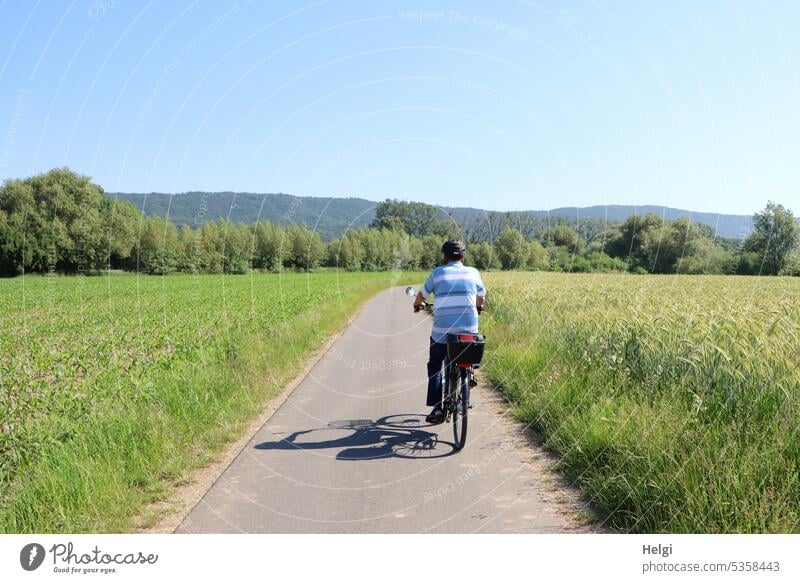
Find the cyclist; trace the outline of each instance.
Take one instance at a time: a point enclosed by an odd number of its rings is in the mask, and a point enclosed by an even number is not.
[[[447,353],[447,334],[464,333],[478,334],[478,314],[482,311],[485,300],[486,290],[477,269],[463,265],[466,248],[461,240],[448,240],[442,245],[443,265],[434,268],[414,300],[414,311],[422,309],[425,304],[424,300],[432,293],[434,294],[434,316],[427,367],[428,378],[427,405],[434,407],[425,420],[430,423],[440,423],[444,421],[444,413],[441,407],[442,391],[442,365]]]

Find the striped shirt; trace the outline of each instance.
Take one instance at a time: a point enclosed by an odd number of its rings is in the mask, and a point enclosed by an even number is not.
[[[436,342],[445,344],[448,333],[478,333],[478,316],[476,306],[476,297],[485,297],[486,291],[477,268],[469,267],[458,261],[453,261],[445,265],[434,268],[421,290],[424,297],[434,294],[434,319],[431,337]]]

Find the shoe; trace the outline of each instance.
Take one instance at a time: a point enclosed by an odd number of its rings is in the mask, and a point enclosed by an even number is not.
[[[440,406],[436,406],[426,417],[426,422],[433,424],[441,424],[444,420],[444,413]]]

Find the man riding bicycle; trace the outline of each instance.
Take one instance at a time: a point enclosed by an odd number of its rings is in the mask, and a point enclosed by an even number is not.
[[[434,407],[425,420],[430,423],[443,423],[444,413],[441,406],[442,394],[442,366],[447,354],[447,335],[459,333],[478,334],[478,316],[484,306],[486,290],[477,269],[463,265],[464,256],[466,250],[463,242],[456,240],[449,240],[442,245],[443,265],[434,268],[416,297],[414,303],[415,312],[425,306],[425,300],[432,292],[434,296],[434,318],[427,367],[428,378],[427,405]]]

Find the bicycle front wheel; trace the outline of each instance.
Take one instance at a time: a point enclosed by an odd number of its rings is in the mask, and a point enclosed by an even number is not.
[[[465,446],[468,423],[469,397],[469,391],[470,391],[467,372],[465,368],[458,368],[453,380],[455,386],[453,391],[454,403],[452,415],[452,419],[455,445],[456,450],[460,450]]]

